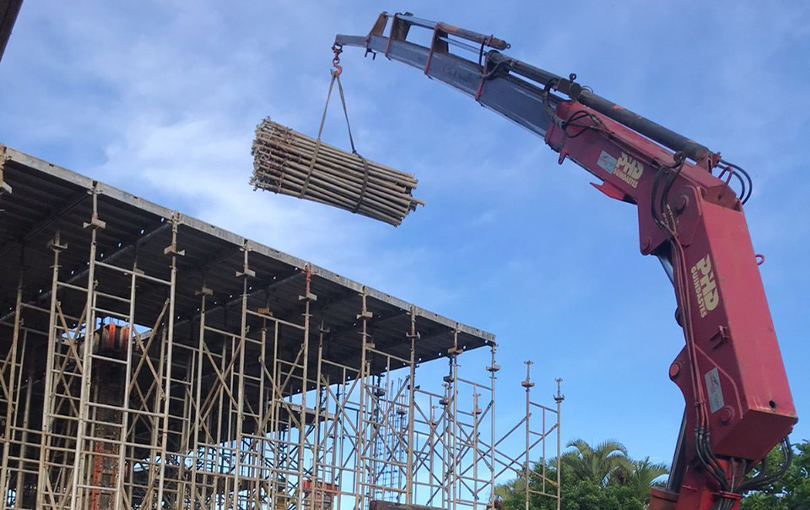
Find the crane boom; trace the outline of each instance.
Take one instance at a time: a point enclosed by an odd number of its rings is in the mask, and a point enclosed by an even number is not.
[[[368,36],[336,36],[335,64],[343,46],[357,46],[422,70],[428,76],[449,85],[541,137],[559,156],[559,164],[569,158],[601,181],[593,185],[609,197],[637,205],[641,253],[658,257],[669,270],[678,303],[677,321],[684,331],[685,346],[670,367],[669,377],[681,389],[687,406],[667,489],[652,489],[651,510],[731,510],[739,508],[741,495],[773,479],[763,470],[747,480],[743,477],[777,445],[782,444],[787,468],[792,450],[787,438],[797,418],[742,205],[750,195],[750,179],[741,168],[726,162],[708,148],[597,95],[578,84],[574,75],[564,78],[509,57],[499,52],[510,47],[506,41],[442,23],[427,21],[408,14],[381,14]],[[413,29],[432,30],[431,46],[423,46],[407,39]],[[738,196],[728,183],[737,178],[742,188]]]
[[[581,103],[624,124],[674,151],[682,151],[693,160],[706,156],[707,148],[593,93],[570,80],[501,54],[497,49],[508,49],[510,45],[498,39],[494,46],[489,37],[439,22],[430,22],[407,15],[389,15],[383,12],[368,36],[337,35],[335,41],[337,47],[348,46],[364,47],[370,53],[380,53],[389,58],[422,70],[427,76],[445,83],[540,136],[544,136],[551,121],[542,108],[542,87],[553,81],[558,82],[557,91],[571,95]],[[433,29],[433,46],[429,48],[408,41],[407,36],[412,26]],[[448,52],[451,45],[473,50],[486,59],[486,63],[472,61]],[[481,45],[477,48],[451,38],[450,34]],[[389,36],[382,35],[389,17],[393,19]],[[553,94],[550,101],[555,107],[561,99]],[[496,49],[482,52],[488,47]]]

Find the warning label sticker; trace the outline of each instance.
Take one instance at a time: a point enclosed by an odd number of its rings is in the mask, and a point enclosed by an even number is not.
[[[618,160],[606,152],[602,151],[599,157],[597,164],[603,169],[609,173],[613,173],[615,167]]]
[[[724,406],[724,399],[720,382],[718,369],[716,367],[705,374],[705,379],[707,390],[711,413],[716,412]]]

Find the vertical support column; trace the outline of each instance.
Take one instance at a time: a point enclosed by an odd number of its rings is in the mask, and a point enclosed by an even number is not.
[[[164,337],[165,343],[165,373],[160,371],[165,381],[165,388],[163,392],[162,425],[160,433],[159,470],[157,505],[162,507],[163,503],[167,461],[166,458],[169,429],[169,420],[171,399],[173,347],[175,313],[175,298],[177,278],[177,257],[186,255],[184,250],[178,250],[178,229],[181,222],[179,213],[174,212],[170,221],[172,226],[171,244],[164,249],[164,255],[170,255],[170,278],[167,328]]]
[[[106,223],[98,218],[98,190],[95,186],[89,192],[92,197],[92,214],[90,222],[82,224],[85,229],[90,228],[91,236],[88,260],[88,282],[86,296],[85,315],[85,337],[81,363],[83,368],[83,376],[81,382],[80,402],[76,445],[76,451],[73,468],[70,506],[71,510],[84,507],[84,491],[80,490],[83,475],[86,470],[87,457],[85,445],[87,428],[91,425],[89,418],[93,375],[92,358],[92,339],[96,325],[95,298],[95,280],[98,230],[106,228]]]
[[[442,407],[441,412],[443,423],[443,427],[440,435],[437,435],[437,443],[442,446],[442,455],[441,459],[442,473],[442,482],[440,488],[442,492],[442,507],[450,509],[451,503],[452,469],[451,454],[452,456],[450,439],[452,432],[452,412],[450,407],[452,398],[452,390],[451,388],[453,359],[449,358],[449,367],[450,373],[444,377],[444,388],[443,396],[439,403]]]
[[[209,441],[208,447],[213,451],[214,463],[209,471],[211,474],[209,480],[213,487],[212,493],[216,495],[218,491],[227,491],[229,479],[223,475],[223,470],[230,460],[227,456],[226,442],[227,432],[227,424],[223,425],[224,418],[230,420],[230,416],[225,416],[225,406],[229,406],[231,401],[227,390],[228,384],[226,378],[229,373],[228,366],[228,344],[226,339],[233,341],[233,337],[229,335],[224,335],[223,341],[218,354],[218,367],[216,361],[212,361],[211,365],[217,373],[218,380],[211,392],[216,392],[215,435]],[[224,498],[227,506],[228,499],[227,494]]]
[[[472,413],[473,427],[472,438],[467,440],[472,443],[469,447],[472,456],[473,484],[472,501],[473,510],[477,510],[478,506],[479,483],[478,472],[480,449],[478,441],[479,439],[479,417],[482,411],[479,406],[479,394],[476,387],[473,387],[473,406]]]
[[[458,437],[462,432],[459,425],[458,418],[458,356],[463,352],[458,345],[458,324],[457,323],[453,331],[453,346],[448,351],[450,362],[450,393],[451,397],[450,406],[450,421],[448,424],[448,428],[450,435],[446,442],[446,446],[450,451],[449,460],[450,460],[448,472],[451,480],[449,497],[451,510],[456,510],[459,493],[460,475],[460,471]]]
[[[311,282],[312,274],[311,267],[308,263],[304,268],[305,276],[305,293],[298,299],[305,302],[302,354],[301,402],[298,453],[298,476],[297,499],[297,510],[303,510],[304,496],[304,474],[306,443],[306,421],[309,354],[309,342],[311,313],[311,303],[317,300],[317,296],[311,292]],[[311,480],[311,493],[314,502],[316,480]]]
[[[248,327],[247,320],[248,298],[248,278],[255,277],[255,272],[249,268],[249,258],[250,248],[247,240],[242,248],[243,254],[243,270],[236,272],[236,277],[242,279],[243,288],[241,299],[241,307],[239,344],[236,348],[239,352],[239,367],[237,377],[237,390],[236,429],[234,435],[235,448],[234,495],[234,508],[240,508],[239,497],[242,474],[242,458],[241,451],[243,447],[243,434],[245,381],[244,376],[245,366],[246,338]]]
[[[59,256],[62,250],[67,249],[67,244],[61,244],[61,231],[57,228],[53,240],[49,241],[49,246],[53,252],[54,256],[53,260],[49,314],[48,338],[44,393],[43,397],[42,430],[40,442],[40,454],[37,497],[36,505],[39,510],[44,507],[46,490],[50,489],[50,472],[48,464],[48,460],[50,453],[49,449],[53,424],[52,409],[56,396],[53,392],[53,376],[56,351],[59,347],[56,340],[57,323],[56,311],[57,303],[57,295],[59,276]]]
[[[357,439],[356,447],[355,510],[362,510],[365,506],[365,502],[368,492],[364,493],[364,485],[363,480],[367,473],[370,473],[373,466],[366,466],[366,448],[367,420],[365,407],[369,372],[369,361],[367,355],[367,350],[374,345],[369,341],[368,322],[374,315],[367,308],[367,295],[364,287],[361,296],[361,312],[356,318],[362,321],[361,332],[361,353],[360,368],[358,376],[359,389],[358,416],[358,423],[359,433]]]
[[[555,381],[557,385],[557,392],[554,398],[556,405],[556,415],[557,419],[556,428],[556,464],[557,470],[556,477],[557,485],[556,489],[557,503],[557,510],[561,510],[561,403],[565,400],[565,396],[561,392],[561,378],[556,378]]]
[[[22,432],[20,444],[20,459],[15,491],[15,507],[19,508],[26,506],[25,495],[25,481],[28,475],[27,462],[28,436],[30,415],[34,378],[33,373],[29,373],[26,382],[25,401],[23,413]]]
[[[414,503],[414,451],[415,429],[415,393],[416,383],[415,379],[416,357],[416,342],[418,335],[416,328],[416,314],[415,307],[412,306],[409,311],[410,323],[410,330],[407,336],[410,342],[410,360],[408,382],[409,380],[408,393],[408,416],[406,472],[406,504],[411,505]]]
[[[260,349],[257,362],[261,365],[259,373],[259,397],[257,406],[259,427],[254,431],[255,436],[263,438],[257,440],[255,464],[260,465],[266,461],[265,452],[266,454],[267,440],[271,433],[268,429],[267,404],[266,382],[267,364],[267,343],[268,317],[270,313],[269,307],[258,310],[263,315],[260,335]],[[272,508],[273,501],[271,488],[274,483],[274,477],[271,469],[264,467],[256,469],[256,483],[255,490],[258,495],[264,494],[264,504]],[[274,463],[276,459],[269,459]],[[257,501],[256,507],[260,506]]]
[[[312,490],[314,491],[320,489],[318,484],[323,483],[324,490],[330,486],[326,484],[334,484],[334,476],[327,478],[325,471],[325,460],[320,456],[328,454],[327,433],[324,432],[323,444],[321,444],[321,411],[324,406],[322,391],[323,347],[324,337],[329,331],[321,320],[318,329],[318,346],[315,379],[315,387],[314,392],[316,399],[314,417],[313,463],[312,472],[313,483]],[[329,385],[328,381],[325,380],[327,388]]]
[[[428,401],[430,412],[429,430],[427,440],[427,452],[429,460],[429,473],[431,474],[428,478],[428,506],[434,506],[434,499],[438,493],[442,491],[441,479],[431,475],[436,472],[437,464],[439,469],[444,469],[444,453],[441,449],[441,457],[437,459],[437,447],[441,446],[441,438],[439,428],[443,421],[444,413],[443,407],[439,414],[440,418],[436,418],[438,406],[434,404],[434,398],[431,394]]]
[[[179,442],[180,448],[176,451],[177,459],[177,473],[173,499],[177,502],[183,502],[182,506],[186,506],[185,501],[192,501],[189,489],[190,482],[189,473],[191,467],[187,464],[188,460],[194,458],[194,452],[185,449],[191,444],[191,436],[193,429],[189,426],[195,405],[192,399],[192,374],[196,371],[194,351],[191,346],[178,344],[177,348],[182,348],[182,352],[186,352],[185,367],[185,374],[181,383],[183,387],[182,416]]]
[[[280,439],[279,406],[277,400],[282,398],[279,388],[281,383],[282,376],[280,371],[278,351],[279,337],[279,331],[280,327],[278,323],[274,321],[273,342],[273,346],[271,362],[271,371],[268,377],[272,377],[271,382],[271,396],[269,406],[270,411],[268,419],[270,426],[269,434],[273,440],[271,444],[271,454],[273,466],[276,470],[280,470],[281,466],[280,456],[281,454],[279,441]],[[270,495],[271,507],[276,507],[278,501],[283,501],[287,494],[283,487],[279,487],[283,475],[278,475],[274,472],[271,476],[271,486]]]
[[[129,310],[128,316],[127,333],[125,340],[126,344],[126,362],[124,366],[125,375],[123,388],[122,421],[119,438],[119,451],[117,473],[115,485],[115,497],[114,510],[120,510],[124,503],[124,479],[127,468],[126,459],[126,445],[128,433],[130,412],[130,388],[132,381],[132,367],[135,329],[134,324],[137,276],[139,272],[137,263],[138,257],[137,251],[132,266],[130,285]]]
[[[196,508],[205,504],[205,497],[200,495],[197,483],[200,471],[205,471],[205,463],[208,462],[209,452],[208,448],[200,445],[200,435],[203,428],[203,411],[201,407],[203,400],[202,390],[203,378],[203,366],[205,362],[205,334],[207,298],[213,296],[213,291],[206,286],[205,276],[203,276],[202,288],[195,294],[200,297],[199,330],[198,336],[196,372],[194,379],[195,389],[195,398],[196,403],[192,433],[194,438],[193,443],[194,452],[192,457],[193,463],[191,470],[191,479],[190,494],[191,508]],[[202,492],[206,490],[203,483]]]
[[[491,360],[487,370],[490,374],[490,393],[491,399],[489,412],[490,416],[490,440],[489,451],[490,481],[489,483],[492,501],[490,503],[491,508],[495,508],[494,492],[495,486],[496,438],[495,405],[496,400],[495,395],[495,389],[496,373],[500,370],[500,366],[496,364],[496,351],[497,345],[493,342],[490,347],[490,354]]]
[[[345,433],[346,419],[340,400],[344,394],[342,390],[345,388],[346,374],[346,368],[342,366],[341,371],[343,375],[335,378],[334,394],[327,383],[326,389],[328,397],[334,398],[334,411],[330,419],[329,441],[331,442],[330,481],[336,486],[336,501],[335,510],[341,510],[343,477],[343,449]],[[329,411],[328,399],[325,408]]]
[[[520,383],[525,389],[525,426],[524,430],[525,434],[524,470],[525,510],[529,510],[530,492],[530,476],[531,472],[530,459],[530,451],[531,447],[530,436],[530,426],[531,410],[530,391],[534,384],[530,379],[530,368],[533,363],[530,361],[525,361],[526,369],[526,379]]]
[[[17,404],[15,397],[17,377],[16,373],[17,365],[17,350],[19,341],[21,321],[24,263],[23,252],[21,248],[17,290],[15,303],[14,322],[11,344],[0,373],[3,397],[6,402],[5,427],[3,433],[3,443],[2,466],[0,466],[0,510],[6,509],[8,499],[9,479],[8,467],[10,451],[12,446],[14,418]],[[16,506],[19,507],[20,492],[16,493],[17,502]],[[0,184],[2,181],[2,162],[0,162]],[[18,471],[18,479],[24,477],[23,471]]]

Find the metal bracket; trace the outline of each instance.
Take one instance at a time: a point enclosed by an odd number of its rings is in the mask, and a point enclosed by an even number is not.
[[[185,256],[185,250],[177,250],[177,242],[178,226],[182,223],[180,219],[180,215],[177,211],[173,211],[170,221],[172,225],[172,237],[171,244],[163,250],[164,255],[181,256]]]
[[[100,219],[98,215],[98,196],[100,193],[97,187],[97,184],[94,180],[93,188],[88,190],[87,193],[92,196],[93,211],[90,222],[83,222],[83,228],[106,229],[106,222]]]
[[[256,276],[256,272],[249,268],[249,254],[251,250],[249,244],[249,243],[246,239],[244,243],[240,249],[244,254],[243,263],[243,267],[242,271],[236,271],[235,274],[237,278],[249,277],[252,278]]]
[[[526,365],[526,379],[521,382],[521,386],[527,389],[527,392],[531,388],[535,386],[535,383],[531,382],[530,375],[530,368],[533,362],[528,360],[523,363]]]
[[[89,227],[102,229],[106,229],[106,222],[98,218],[97,214],[94,213],[90,221],[91,222],[83,222],[83,228],[87,228]]]
[[[709,342],[712,348],[712,349],[716,349],[726,342],[726,341],[730,340],[730,336],[728,328],[720,325],[717,332],[709,338]]]
[[[238,278],[246,277],[250,277],[252,278],[256,276],[256,271],[249,269],[246,265],[243,270],[244,271],[236,271],[234,275]]]
[[[197,296],[202,296],[209,297],[213,296],[213,291],[212,289],[205,286],[203,286],[200,290],[196,291],[195,294]]]
[[[185,256],[185,250],[177,250],[176,244],[175,246],[174,244],[167,247],[163,250],[164,255],[168,255]]]
[[[565,400],[565,396],[561,393],[561,382],[564,380],[561,378],[556,378],[555,381],[557,385],[557,393],[553,397],[556,403],[559,404]]]
[[[47,248],[51,249],[58,252],[59,251],[65,250],[69,247],[67,243],[62,243],[60,237],[58,230],[54,238],[50,240],[46,243]]]

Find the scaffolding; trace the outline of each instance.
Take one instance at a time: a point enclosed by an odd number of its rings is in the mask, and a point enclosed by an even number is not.
[[[552,408],[533,402],[527,364],[525,414],[511,429],[495,419],[496,346],[493,335],[453,321],[267,247],[5,147],[1,177],[12,191],[0,196],[0,429],[3,435],[0,465],[0,509],[189,509],[366,510],[372,501],[426,505],[450,510],[491,508],[496,485],[513,476],[539,477],[540,496],[560,501],[559,479],[546,476],[546,464],[559,457],[561,394]],[[489,362],[479,379],[463,372],[458,359],[468,351],[489,348]],[[439,357],[448,364],[448,372],[436,385],[416,368]]]

